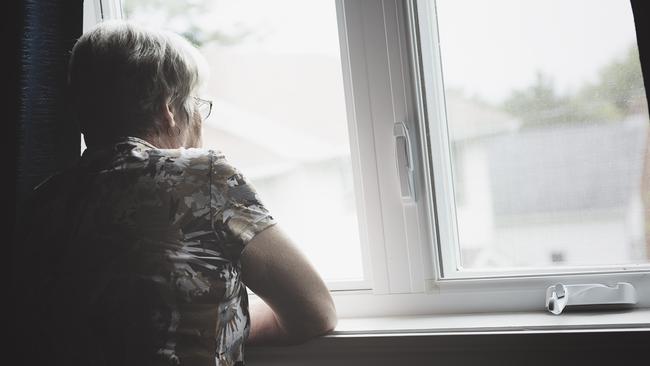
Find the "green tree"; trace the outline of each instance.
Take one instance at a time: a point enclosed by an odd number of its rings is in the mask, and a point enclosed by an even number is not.
[[[543,73],[538,71],[536,74],[535,82],[530,86],[522,90],[515,90],[506,100],[503,104],[503,109],[513,115],[519,117],[522,123],[526,125],[532,125],[564,122],[570,103],[568,98],[560,96],[556,91],[554,84],[551,78]]]
[[[161,27],[165,27],[182,35],[199,47],[209,43],[216,43],[226,45],[234,44],[253,34],[251,30],[241,26],[234,30],[224,30],[218,22],[210,21],[210,16],[219,6],[220,0],[125,0],[122,5],[126,18]]]
[[[594,85],[586,86],[581,90],[582,98],[589,98],[612,103],[617,110],[622,115],[626,115],[641,112],[644,104],[646,104],[644,87],[639,55],[638,50],[636,46],[631,46],[622,59],[613,61],[603,67],[600,72],[598,82]]]
[[[629,47],[623,58],[612,60],[599,71],[596,83],[584,85],[572,94],[560,95],[557,91],[550,77],[538,71],[534,84],[521,90],[514,90],[501,106],[506,111],[520,119],[524,127],[536,126],[560,123],[587,123],[619,121],[629,115],[637,113],[647,112],[647,103],[643,86],[643,81],[637,47],[634,45]]]

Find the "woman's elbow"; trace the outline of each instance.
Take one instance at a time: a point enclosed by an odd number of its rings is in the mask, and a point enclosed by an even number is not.
[[[334,301],[332,301],[330,306],[327,312],[327,315],[324,324],[323,323],[324,327],[323,326],[324,333],[329,333],[335,330],[338,323],[339,319],[337,314],[336,313],[336,306],[334,305]]]
[[[332,332],[335,328],[338,322],[338,319],[335,306],[332,300],[326,307],[321,315],[319,323],[320,327],[319,334],[320,335],[326,334]]]
[[[335,304],[331,295],[329,289],[325,295],[325,299],[321,302],[322,306],[321,317],[320,321],[321,327],[321,334],[325,334],[330,332],[334,330],[338,322],[338,318]]]
[[[313,311],[311,315],[307,317],[300,325],[291,332],[293,336],[291,337],[295,343],[301,342],[330,333],[335,329],[338,321],[336,310],[333,302],[329,301],[330,302],[323,303]]]

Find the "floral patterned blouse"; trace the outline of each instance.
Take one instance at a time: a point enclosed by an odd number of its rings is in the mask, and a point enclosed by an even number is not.
[[[41,293],[49,310],[40,315],[63,328],[55,348],[81,364],[118,365],[243,365],[243,351],[250,324],[247,293],[241,278],[240,255],[245,246],[256,234],[275,223],[273,218],[262,204],[250,182],[218,152],[201,149],[158,149],[142,139],[127,137],[105,148],[86,150],[76,166],[50,178],[36,189],[41,224],[39,232],[30,234],[37,238],[49,229],[47,250],[41,252],[41,265],[50,273],[41,285],[48,290]]]

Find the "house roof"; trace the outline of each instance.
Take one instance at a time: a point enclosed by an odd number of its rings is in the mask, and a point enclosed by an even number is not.
[[[491,187],[494,211],[497,216],[576,211],[581,210],[585,211],[628,207],[631,199],[640,192],[641,178],[647,146],[648,126],[648,117],[640,115],[619,123],[558,125],[541,128],[520,130],[517,134],[509,134],[492,137],[484,141],[490,166],[489,183]]]
[[[460,141],[481,138],[492,135],[497,135],[516,131],[519,127],[520,123],[518,119],[496,108],[480,102],[472,100],[453,92],[447,94],[445,102],[446,108],[446,112],[449,128],[449,137],[451,141]]]

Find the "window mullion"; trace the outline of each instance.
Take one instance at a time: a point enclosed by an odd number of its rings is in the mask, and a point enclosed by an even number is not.
[[[405,293],[424,291],[423,261],[430,257],[424,254],[420,232],[421,224],[418,207],[412,203],[403,202],[400,194],[398,173],[396,167],[395,139],[392,128],[397,121],[405,123],[413,136],[410,140],[415,141],[416,127],[408,78],[410,74],[406,42],[406,24],[403,3],[395,0],[374,0],[370,1],[341,1],[345,12],[349,45],[348,49],[351,65],[351,91],[356,119],[358,144],[362,148],[366,143],[370,149],[359,152],[363,165],[361,169],[366,207],[375,217],[375,221],[368,217],[368,230],[370,235],[383,238],[383,243],[370,241],[376,293]],[[387,286],[379,290],[377,278],[374,274],[384,269]],[[375,180],[376,191],[365,189],[369,180]],[[378,205],[372,203],[370,193],[375,193]],[[375,167],[375,172],[370,172],[369,166]]]
[[[399,189],[396,167],[393,128],[396,117],[400,117],[394,98],[394,82],[391,78],[391,62],[389,50],[395,40],[386,36],[390,34],[387,28],[388,24],[384,14],[384,1],[363,1],[362,6],[362,24],[367,64],[368,81],[375,143],[376,148],[375,152],[379,181],[383,224],[382,228],[385,238],[386,261],[388,273],[389,287],[391,293],[407,293],[411,291],[410,284],[410,275],[411,271],[406,243],[406,236],[402,214],[403,210]]]
[[[414,171],[414,200],[401,200],[404,235],[403,241],[408,258],[410,273],[410,292],[420,292],[424,291],[425,268],[430,267],[432,262],[431,249],[432,248],[426,216],[426,204],[429,199],[420,182],[422,178],[422,158],[417,152],[421,150],[421,143],[419,137],[421,135],[420,120],[414,82],[413,58],[415,54],[409,48],[409,42],[411,35],[409,25],[408,2],[396,0],[383,0],[383,7],[386,30],[387,48],[394,115],[394,122],[403,122],[409,131]]]

